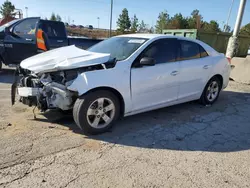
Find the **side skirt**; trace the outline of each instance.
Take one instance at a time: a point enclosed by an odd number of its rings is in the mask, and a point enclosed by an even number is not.
[[[175,105],[184,103],[189,102],[194,100],[198,100],[200,98],[196,98],[198,97],[196,96],[192,97],[186,98],[180,100],[176,100],[171,102],[165,103],[158,105],[152,106],[148,108],[145,108],[140,110],[128,112],[129,113],[124,114],[124,117],[133,115],[145,112],[154,110],[167,107]]]

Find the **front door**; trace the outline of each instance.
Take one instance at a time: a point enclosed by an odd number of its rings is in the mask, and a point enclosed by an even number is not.
[[[6,48],[5,47],[8,56],[12,63],[15,64],[19,63],[23,60],[36,54],[37,53],[36,40],[36,28],[38,21],[39,23],[39,18],[27,18],[29,19],[25,19],[17,24],[10,28],[11,34],[6,36],[4,41]]]
[[[141,110],[152,107],[162,104],[177,100],[178,91],[179,85],[179,62],[176,61],[177,43],[177,39],[161,39],[154,42],[147,48],[142,53],[135,61],[132,67],[131,72],[131,91],[133,106],[133,111]],[[141,57],[150,57],[155,59],[156,63],[154,66],[146,66],[140,67],[139,64]]]

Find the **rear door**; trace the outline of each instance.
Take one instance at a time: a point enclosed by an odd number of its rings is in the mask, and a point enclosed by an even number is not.
[[[43,32],[47,35],[50,50],[51,49],[53,49],[58,48],[64,46],[68,46],[68,41],[66,32],[65,28],[64,23],[55,21],[52,21],[42,20],[39,25],[39,28],[43,30]]]
[[[179,50],[180,50],[179,54],[180,70],[180,88],[179,92],[178,99],[192,98],[196,98],[200,96],[208,80],[212,70],[213,62],[211,58],[207,53],[202,46],[197,43],[190,41],[183,40],[179,40],[180,46]]]
[[[36,40],[36,31],[37,25],[40,19],[38,18],[28,18],[21,21],[14,25],[10,28],[11,34],[7,35],[4,40],[4,43],[6,47],[5,49],[8,56],[11,62],[14,64],[20,63],[23,60],[36,54],[37,53]]]

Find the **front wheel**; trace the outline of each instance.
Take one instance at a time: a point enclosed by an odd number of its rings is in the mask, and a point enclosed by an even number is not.
[[[215,103],[218,98],[222,87],[222,83],[221,82],[217,77],[213,77],[208,83],[205,88],[200,99],[200,102],[205,105],[209,105]]]
[[[83,130],[85,133],[96,134],[102,133],[105,132],[111,128],[113,124],[118,118],[120,114],[120,106],[118,98],[111,92],[103,90],[92,92],[91,92],[78,99],[75,103],[73,110],[73,116],[75,121],[79,128]]]

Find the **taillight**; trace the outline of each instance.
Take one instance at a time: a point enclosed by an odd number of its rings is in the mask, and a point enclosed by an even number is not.
[[[231,58],[229,57],[227,57],[227,59],[229,63],[230,65],[231,63]]]

